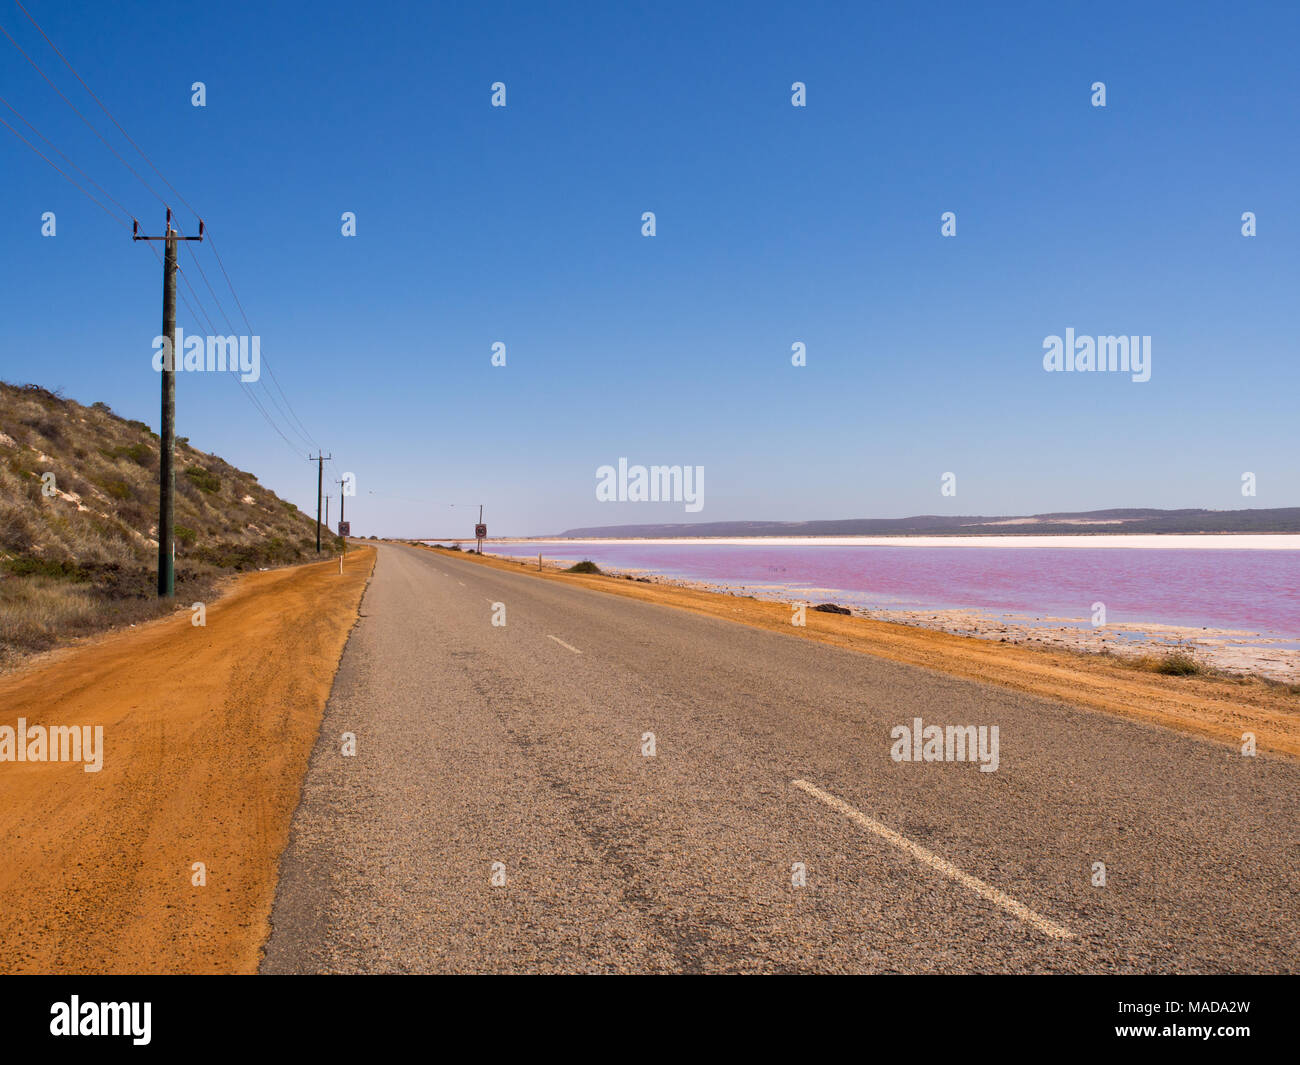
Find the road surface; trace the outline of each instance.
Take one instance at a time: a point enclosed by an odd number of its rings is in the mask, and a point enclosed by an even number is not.
[[[282,864],[263,972],[1271,972],[1300,970],[1299,763],[1281,757],[1253,756],[1184,735],[803,640],[399,546],[384,546],[332,691]],[[891,730],[918,717],[926,724],[999,726],[999,766],[993,773],[967,761],[893,761]],[[356,755],[343,755],[344,733],[356,736]]]

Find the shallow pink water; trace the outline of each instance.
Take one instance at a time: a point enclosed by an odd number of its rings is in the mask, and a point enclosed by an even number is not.
[[[1095,601],[1105,603],[1108,623],[1152,623],[1248,630],[1300,638],[1300,552],[1264,550],[918,547],[806,546],[540,543],[525,545],[500,545],[493,553],[524,556],[539,552],[552,559],[590,559],[603,566],[630,569],[748,590],[771,585],[773,593],[799,597],[801,589],[827,589],[814,597],[855,606],[904,610],[981,608],[1000,613],[1089,618]]]

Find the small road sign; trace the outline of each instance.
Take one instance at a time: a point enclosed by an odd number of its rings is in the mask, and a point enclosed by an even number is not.
[[[487,536],[487,526],[483,522],[475,525],[475,538],[479,540],[485,539]]]
[[[344,521],[340,521],[338,524],[338,535],[343,537],[350,536],[350,522]]]

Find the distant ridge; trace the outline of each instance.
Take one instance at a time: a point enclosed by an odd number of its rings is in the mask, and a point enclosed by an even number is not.
[[[947,516],[927,515],[893,519],[862,518],[795,522],[743,521],[661,524],[637,524],[576,528],[558,534],[566,538],[633,537],[638,538],[780,536],[980,535],[1130,533],[1137,534],[1300,533],[1300,507],[1236,510],[1180,509],[1116,509],[1069,513],[1051,513],[1026,516]]]

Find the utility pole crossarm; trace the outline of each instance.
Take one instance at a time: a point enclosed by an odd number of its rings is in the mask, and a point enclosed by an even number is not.
[[[179,236],[172,229],[172,213],[171,208],[167,208],[166,225],[166,235],[159,237],[144,236],[139,233],[139,221],[133,218],[133,232],[132,237],[133,241],[204,241],[205,225],[203,220],[199,218],[199,234],[195,236]]]

